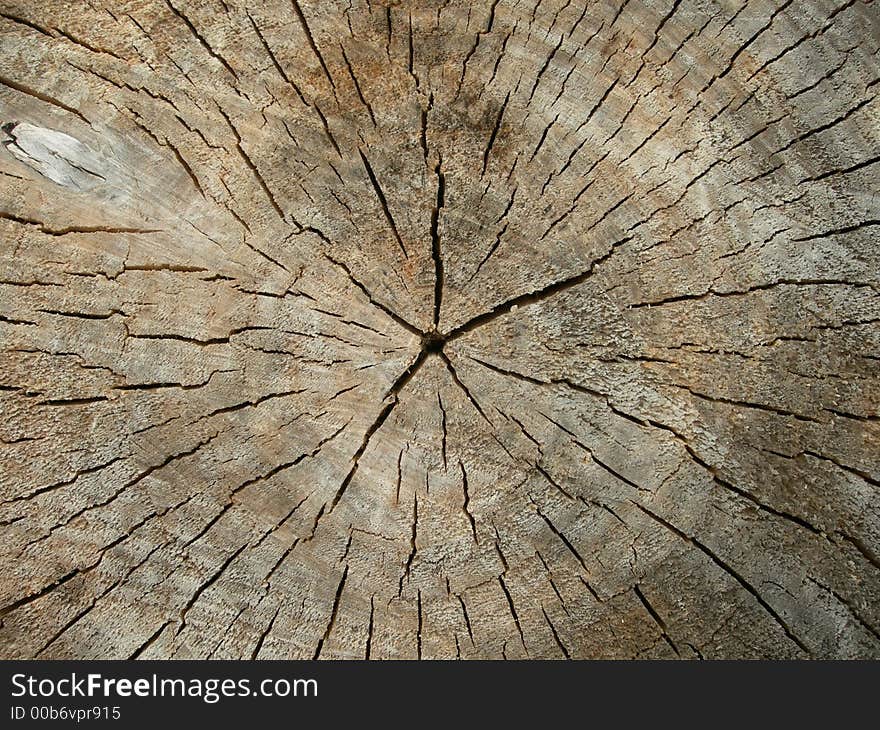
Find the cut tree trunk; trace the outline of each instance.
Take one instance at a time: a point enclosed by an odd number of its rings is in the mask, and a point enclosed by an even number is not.
[[[878,143],[880,139],[880,11],[869,1],[523,0],[519,1],[242,0],[2,0],[0,14],[0,327],[2,423],[0,652],[4,658],[879,657],[880,653],[880,388]]]

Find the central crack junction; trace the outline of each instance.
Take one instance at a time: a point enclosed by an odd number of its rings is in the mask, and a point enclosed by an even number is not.
[[[312,533],[313,537],[321,517],[333,511],[357,472],[360,459],[368,447],[372,438],[379,430],[396,406],[400,403],[399,394],[425,363],[431,355],[436,355],[442,360],[454,383],[464,394],[484,420],[491,425],[491,421],[480,404],[459,376],[458,372],[444,349],[445,344],[515,310],[519,306],[536,304],[583,283],[592,275],[595,268],[609,258],[617,247],[632,239],[626,238],[612,243],[607,252],[591,262],[588,269],[564,279],[553,282],[540,289],[518,295],[468,320],[445,333],[438,331],[442,288],[442,263],[439,257],[439,237],[435,235],[434,240],[435,261],[437,265],[434,307],[434,324],[429,330],[423,331],[374,297],[366,286],[356,278],[346,264],[323,254],[330,262],[344,270],[351,282],[366,295],[371,304],[380,309],[402,327],[420,338],[420,350],[408,366],[390,386],[383,399],[383,405],[377,417],[364,433],[361,445],[352,457],[352,465],[326,511],[322,507],[315,521]],[[438,210],[442,206],[444,191],[444,181],[438,167],[439,184],[438,195]]]
[[[442,354],[447,338],[435,329],[432,329],[422,334],[421,345],[421,351],[425,354]]]

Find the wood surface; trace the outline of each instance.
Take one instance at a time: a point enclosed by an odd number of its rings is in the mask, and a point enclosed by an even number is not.
[[[880,658],[880,293],[880,156],[880,8],[864,1],[590,0],[383,1],[379,0],[0,0],[0,654],[4,658]]]

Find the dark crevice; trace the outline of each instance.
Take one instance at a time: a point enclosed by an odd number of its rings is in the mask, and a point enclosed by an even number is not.
[[[136,660],[158,639],[165,629],[171,622],[170,620],[166,620],[143,644],[130,655],[129,660]]]
[[[764,599],[750,582],[736,571],[732,566],[723,560],[695,537],[689,535],[651,510],[636,502],[630,502],[646,515],[664,527],[685,542],[694,546],[745,589],[773,619],[786,635],[790,639],[807,655],[811,655],[810,650],[800,638],[795,634],[787,623],[777,611]]]
[[[93,226],[69,226],[61,228],[54,228],[36,219],[27,218],[4,212],[0,212],[0,219],[12,221],[24,225],[37,226],[42,233],[53,236],[62,236],[70,234],[91,233],[126,234],[143,234],[164,233],[162,229],[150,229],[101,225]]]
[[[431,221],[432,256],[435,268],[434,301],[434,307],[433,320],[435,328],[439,325],[444,281],[444,271],[439,230],[439,219],[440,211],[444,207],[445,191],[445,177],[442,171],[442,158],[438,158],[435,173],[437,177],[437,191],[436,204],[432,212]]]
[[[329,123],[326,117],[317,104],[315,102],[314,108],[321,121],[325,134],[328,140],[333,147],[340,159],[344,159],[337,141],[336,140],[330,129]]]
[[[438,403],[441,413],[442,444],[442,448],[441,448],[444,471],[447,471],[447,414],[441,397],[439,391],[437,393]]]
[[[309,106],[299,87],[293,82],[269,45],[263,34],[251,15],[249,11],[245,11],[247,16],[268,57],[278,73],[287,84],[291,86],[304,105]]]
[[[379,309],[404,328],[410,332],[421,336],[423,334],[421,330],[396,313],[389,307],[376,300],[364,284],[354,277],[349,267],[343,262],[334,258],[328,254],[324,253],[326,259],[345,272],[351,282],[364,293],[370,303]]]
[[[388,205],[387,200],[378,180],[370,163],[363,151],[359,149],[359,153],[364,167],[388,223],[403,254],[404,258],[408,258],[408,254]]]
[[[497,118],[486,147],[484,151],[481,178],[485,175],[488,164],[490,154],[500,129],[503,116],[509,101],[510,94],[509,92],[500,108]]]
[[[357,471],[359,464],[359,460],[366,450],[372,437],[379,429],[383,424],[399,401],[395,392],[394,397],[390,400],[386,402],[376,419],[370,425],[366,431],[360,446],[353,456],[353,464],[341,483],[330,505],[330,512],[334,509],[342,497]],[[313,536],[320,518],[323,514],[323,507],[322,510],[316,518],[312,534]]]
[[[392,384],[386,394],[384,405],[375,419],[366,430],[360,446],[352,457],[353,464],[341,483],[329,506],[328,514],[336,507],[358,470],[359,461],[365,452],[373,436],[383,425],[392,411],[399,403],[399,394],[419,369],[427,358],[428,353],[422,350],[398,378]],[[315,521],[315,530],[323,513],[323,509]]]
[[[181,622],[176,632],[175,636],[179,635],[187,625],[187,615],[203,593],[215,583],[217,582],[232,562],[248,547],[247,542],[238,548],[226,558],[215,573],[206,581],[200,585],[181,612]]]
[[[322,69],[331,86],[335,97],[336,91],[336,87],[335,82],[320,51],[302,10],[297,0],[292,0],[291,4],[304,33],[309,46],[319,62]]]
[[[373,110],[369,102],[364,95],[358,79],[342,44],[340,42],[340,50],[344,61],[354,84],[355,89],[360,100],[366,109],[369,115],[374,127],[378,126]]]
[[[251,660],[256,660],[266,639],[270,633],[281,610],[281,605],[276,610],[272,618],[266,628],[260,636],[251,654]]]
[[[371,596],[370,603],[370,614],[367,635],[367,640],[365,650],[365,659],[370,661],[374,627],[374,596]]]
[[[62,585],[80,573],[80,570],[74,569],[57,579],[53,582],[36,592],[15,601],[0,609],[0,617],[4,616],[21,607],[35,601],[44,596],[54,589]]]
[[[566,290],[579,285],[587,280],[593,273],[596,267],[609,258],[616,248],[632,239],[628,237],[612,243],[609,252],[594,260],[585,271],[570,277],[557,281],[538,290],[522,294],[497,305],[483,314],[474,317],[450,331],[446,336],[446,340],[452,340],[509,312],[512,307],[525,306],[540,302]]]
[[[503,576],[499,576],[498,580],[504,595],[523,647],[528,652],[526,645],[525,639],[520,620],[512,597]]]
[[[209,55],[221,64],[224,68],[233,78],[237,83],[239,79],[238,75],[228,62],[212,47],[204,36],[199,31],[195,26],[189,17],[172,4],[170,0],[166,0],[166,4],[173,13],[183,21],[193,36]]]
[[[448,356],[442,350],[438,353],[444,362],[454,382],[463,392],[474,406],[479,413],[488,424],[492,425],[492,423],[481,406],[469,390],[460,379],[456,370]]]
[[[680,653],[677,647],[668,634],[667,628],[665,623],[661,617],[646,597],[637,583],[632,589],[639,600],[659,629],[664,640],[670,647],[676,655],[680,657]]]
[[[317,645],[313,659],[319,659],[324,644],[330,635],[336,619],[342,594],[343,592],[348,572],[348,566],[346,565],[339,583],[337,589],[327,626],[323,635]]]
[[[475,644],[472,626],[465,602],[462,596],[458,595],[458,599],[462,610],[462,614],[469,637],[471,641],[472,645],[476,646]]]
[[[79,111],[73,107],[66,104],[57,99],[46,94],[5,77],[0,76],[0,84],[33,98],[61,109],[76,116],[91,127],[91,122]]]
[[[555,526],[553,522],[536,506],[536,511],[550,530],[554,533],[567,549],[570,554],[574,557],[587,575],[590,576],[590,571],[583,557],[561,530]],[[587,580],[581,577],[582,581],[597,602],[601,602],[599,595]]]
[[[15,23],[28,27],[49,38],[54,39],[55,37],[48,31],[42,27],[22,17],[4,12],[0,12],[0,17]]]
[[[422,334],[421,347],[422,354],[441,354],[447,339],[434,329]]]
[[[539,550],[536,550],[535,553],[544,567],[549,582],[566,615],[571,616],[567,606],[553,578],[552,572],[547,562]]]
[[[417,629],[417,658],[422,660],[423,619],[423,615],[421,593],[420,589],[417,593],[417,616],[418,620]]]
[[[410,552],[404,566],[404,570],[399,577],[398,597],[402,596],[403,586],[404,580],[408,580],[412,569],[412,565],[418,550],[417,542],[418,538],[418,495],[414,494],[412,521],[412,526],[410,540]]]
[[[469,491],[467,474],[462,462],[459,459],[459,467],[461,472],[464,498],[462,508],[469,521],[475,544],[479,544],[475,519],[469,508],[469,505],[471,500]]]
[[[546,610],[542,607],[542,613],[556,643],[566,660],[571,660],[571,655],[561,640],[555,627],[547,614]]]
[[[402,475],[403,471],[402,460],[406,449],[401,449],[397,461],[397,476],[396,483],[395,500],[394,502],[395,506],[399,504],[400,492],[402,481]]]
[[[78,470],[72,477],[48,485],[42,486],[30,492],[4,500],[0,501],[0,504],[5,505],[24,500],[30,499],[37,496],[75,483],[80,477],[98,472],[127,457],[119,456],[100,464]]]
[[[241,159],[253,174],[258,184],[263,191],[272,207],[283,223],[288,222],[282,209],[264,177],[243,147],[243,140],[238,130],[233,123],[231,118],[220,105],[215,102],[216,107],[232,132],[236,142],[236,149]],[[286,267],[260,249],[244,242],[251,248],[260,255],[289,273],[291,273]]]

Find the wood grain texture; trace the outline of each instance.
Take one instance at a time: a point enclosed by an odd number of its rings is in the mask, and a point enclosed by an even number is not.
[[[587,658],[880,657],[880,387],[878,143],[880,139],[880,12],[873,2],[726,0],[399,0],[77,0],[1,0],[0,5],[0,464],[0,653],[5,658]]]

